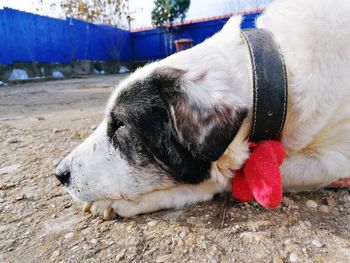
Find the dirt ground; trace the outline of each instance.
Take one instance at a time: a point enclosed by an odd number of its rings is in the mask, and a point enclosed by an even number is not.
[[[0,89],[0,262],[218,262],[350,262],[350,198],[349,189],[337,190],[322,190],[312,193],[286,194],[280,208],[273,210],[267,210],[255,204],[238,204],[228,196],[218,196],[209,202],[190,206],[178,211],[171,210],[125,219],[121,218],[111,221],[105,221],[83,213],[80,206],[72,201],[68,195],[53,176],[54,167],[58,160],[72,149],[91,133],[95,125],[99,123],[102,117],[105,103],[110,93],[121,77],[111,76],[105,77],[67,80],[14,85]]]

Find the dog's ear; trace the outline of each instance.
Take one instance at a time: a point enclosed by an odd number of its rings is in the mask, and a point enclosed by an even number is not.
[[[155,70],[151,76],[153,87],[158,88],[161,97],[167,105],[169,114],[172,121],[173,130],[180,143],[189,150],[194,157],[206,161],[216,161],[224,152],[234,138],[247,114],[247,109],[226,103],[222,100],[217,100],[215,92],[212,92],[206,88],[201,86],[206,84],[204,79],[206,74],[201,74],[197,79],[201,79],[200,84],[194,80],[186,79],[186,72],[175,68],[166,67]]]

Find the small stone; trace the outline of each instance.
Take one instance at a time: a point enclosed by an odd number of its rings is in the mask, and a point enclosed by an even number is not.
[[[313,226],[312,225],[310,221],[304,221],[304,224],[309,227]]]
[[[54,128],[52,131],[55,133],[59,133],[61,130]]]
[[[19,141],[17,138],[13,137],[14,138],[9,138],[6,142],[6,143],[11,144],[18,143]]]
[[[67,233],[64,237],[65,239],[69,239],[73,237],[74,235],[74,233],[70,232],[71,233]]]
[[[71,249],[71,251],[74,251],[78,249],[79,247],[77,244],[75,247],[74,245]]]
[[[177,247],[180,247],[184,245],[184,241],[183,243],[182,239],[178,239],[177,242]]]
[[[36,118],[40,121],[46,120],[45,119],[45,118],[41,116]]]
[[[311,200],[309,200],[306,202],[306,206],[310,208],[317,208],[318,206],[318,205],[315,201]]]
[[[289,257],[291,263],[292,262],[296,262],[298,260],[298,256],[294,253],[291,253]]]
[[[5,174],[12,174],[16,173],[21,169],[18,169],[22,166],[19,164],[13,164],[15,165],[8,166],[0,169],[0,175]]]
[[[91,230],[88,228],[85,229],[80,232],[84,235],[87,235],[91,233]]]
[[[169,262],[171,258],[172,255],[170,254],[166,254],[168,255],[164,255],[157,257],[156,262],[157,263]]]
[[[132,231],[133,227],[133,223],[131,224],[129,224],[126,228],[127,232],[130,233]]]
[[[124,249],[118,253],[115,258],[116,261],[119,261],[125,258],[126,253],[126,249]]]
[[[187,236],[187,232],[186,231],[182,231],[179,233],[179,237],[183,239],[184,238]]]
[[[92,130],[96,130],[98,126],[99,125],[94,124],[90,126],[91,131]]]
[[[193,246],[191,245],[195,244],[195,240],[191,237],[190,237],[186,239],[185,242],[186,246]]]
[[[147,224],[152,227],[156,226],[159,222],[157,220],[153,220],[147,223]]]
[[[165,242],[165,244],[169,246],[170,245],[172,244],[172,239],[167,239]]]
[[[134,254],[131,254],[127,256],[127,260],[130,262],[134,260],[136,258],[137,254],[136,253],[132,253]]]
[[[326,199],[327,205],[331,207],[335,207],[337,204],[336,200],[331,196],[328,196]]]
[[[54,258],[59,256],[60,255],[60,251],[59,250],[55,250],[55,252],[54,250],[51,256],[51,258]]]
[[[350,202],[350,195],[348,195],[343,198],[344,200],[344,202]]]
[[[276,256],[273,258],[273,263],[283,263],[283,261],[280,257]]]
[[[323,244],[318,240],[316,239],[312,241],[312,244],[317,247],[319,248],[323,247]]]
[[[150,250],[146,251],[144,255],[146,256],[151,255],[158,249],[155,247],[151,248]]]
[[[91,239],[90,242],[91,244],[96,245],[98,242],[98,240],[96,239]]]
[[[319,209],[320,212],[325,213],[329,213],[329,207],[325,205],[321,205]]]

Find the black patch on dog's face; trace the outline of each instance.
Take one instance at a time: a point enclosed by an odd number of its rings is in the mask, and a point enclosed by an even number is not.
[[[174,69],[169,75],[168,71],[163,74],[158,72],[141,81],[134,82],[132,85],[121,91],[115,101],[108,120],[107,134],[122,156],[134,167],[141,167],[151,163],[158,166],[167,172],[177,181],[185,183],[199,183],[208,178],[212,161],[217,160],[233,139],[246,115],[246,110],[237,115],[237,124],[227,127],[225,118],[221,124],[211,130],[203,145],[199,145],[195,140],[191,141],[196,134],[195,130],[201,128],[201,123],[195,124],[190,121],[183,127],[186,141],[178,135],[179,125],[172,115],[170,109],[171,100],[177,100],[185,102],[184,97],[180,90],[180,80],[182,72]],[[202,120],[208,122],[212,115],[208,115]],[[214,108],[214,113],[219,113]]]

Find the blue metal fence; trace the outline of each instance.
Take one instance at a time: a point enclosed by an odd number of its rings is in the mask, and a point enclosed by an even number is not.
[[[183,38],[192,39],[194,44],[195,45],[200,43],[220,30],[229,18],[186,24],[172,28],[171,33],[163,29],[155,29],[137,32],[132,33],[131,39],[133,48],[132,49],[132,61],[149,61],[163,58],[175,52],[175,48],[174,41]],[[259,13],[251,13],[243,16],[243,20],[241,26],[243,28],[251,28],[255,26],[255,20]]]
[[[94,24],[70,18],[64,20],[41,16],[7,8],[0,10],[0,64],[11,64],[15,62],[36,62],[69,64],[76,60],[111,61],[147,61],[164,58],[175,51],[173,41],[182,38],[189,38],[193,40],[194,44],[198,44],[221,29],[228,19],[228,18],[182,25],[173,28],[171,36],[166,30],[155,29],[139,32],[131,32],[114,27]],[[244,15],[242,27],[254,27],[254,20],[258,14]],[[172,45],[170,47],[170,36],[172,39]]]
[[[70,18],[63,20],[46,17],[6,8],[0,11],[0,64],[10,64],[14,62],[34,62],[61,63],[68,64],[75,60],[86,60],[109,61],[115,60],[124,61],[128,61],[131,56],[131,44],[130,32],[115,27],[98,25]]]

